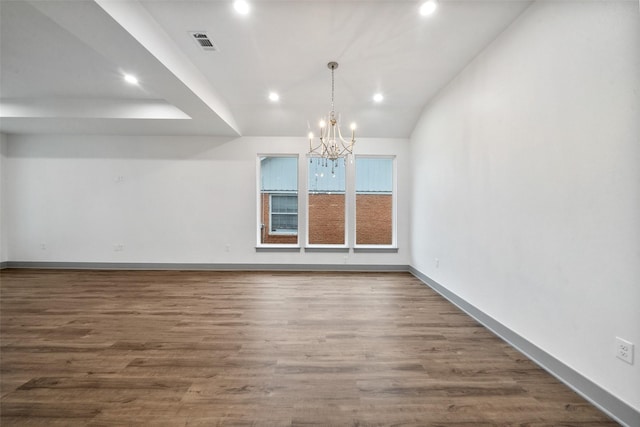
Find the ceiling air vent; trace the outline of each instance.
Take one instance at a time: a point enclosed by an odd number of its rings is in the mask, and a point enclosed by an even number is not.
[[[190,32],[191,35],[196,42],[203,50],[208,51],[218,51],[218,49],[211,40],[205,32]]]

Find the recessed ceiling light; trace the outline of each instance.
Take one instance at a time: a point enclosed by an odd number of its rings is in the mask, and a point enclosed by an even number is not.
[[[270,92],[268,97],[270,101],[275,102],[279,101],[279,96],[278,94],[274,92]]]
[[[234,3],[234,7],[237,12],[243,15],[245,15],[249,13],[250,9],[249,3],[243,0],[236,0]]]
[[[128,74],[124,74],[124,76],[123,77],[126,82],[133,85],[137,85],[138,84],[138,80],[134,75]]]
[[[436,0],[428,0],[422,4],[419,10],[421,15],[426,16],[433,14],[437,8],[437,4]]]
[[[379,103],[383,101],[384,97],[381,93],[376,93],[373,97],[374,102]]]

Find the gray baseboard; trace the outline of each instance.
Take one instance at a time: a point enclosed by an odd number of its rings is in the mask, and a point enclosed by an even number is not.
[[[408,271],[424,283],[509,344],[524,354],[541,367],[622,425],[630,427],[640,427],[640,413],[632,407],[554,357],[483,312],[416,269],[410,266]]]
[[[98,270],[182,270],[191,271],[195,270],[214,271],[330,271],[363,272],[371,271],[378,272],[386,272],[409,271],[409,266],[405,265],[353,264],[248,264],[222,263],[121,263],[99,262],[43,262],[21,261],[8,261],[5,268],[34,269],[75,269]]]
[[[0,270],[4,269],[9,268],[8,263],[9,262],[0,262]]]

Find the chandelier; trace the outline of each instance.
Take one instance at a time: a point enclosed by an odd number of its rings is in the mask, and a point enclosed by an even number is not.
[[[342,137],[340,127],[339,118],[336,114],[334,107],[334,91],[335,87],[334,78],[334,70],[339,67],[337,62],[333,61],[326,64],[331,71],[331,110],[327,117],[323,118],[319,124],[320,128],[319,141],[318,145],[314,147],[314,136],[312,132],[308,133],[309,141],[309,155],[312,157],[320,158],[325,166],[332,161],[332,167],[336,166],[337,162],[339,158],[344,158],[353,154],[353,147],[355,143],[355,131],[356,127],[355,123],[351,123],[351,139],[348,141]]]

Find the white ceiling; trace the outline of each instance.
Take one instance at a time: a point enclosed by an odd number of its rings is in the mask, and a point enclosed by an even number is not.
[[[421,1],[326,1],[302,1],[253,0],[251,13],[245,16],[235,13],[231,0],[93,0],[48,1],[0,0],[0,131],[6,133],[119,134],[135,135],[304,136],[330,108],[331,73],[326,64],[333,59],[341,64],[336,71],[335,105],[346,121],[357,121],[359,137],[408,137],[425,105],[531,3],[524,0],[441,0],[435,14],[426,18],[417,13]],[[220,50],[213,52],[202,51],[190,35],[191,31],[205,31]],[[121,80],[124,72],[136,74],[140,86],[131,86]],[[280,93],[280,102],[272,104],[266,96],[271,90]],[[371,100],[375,92],[384,93],[385,100],[377,105]]]

